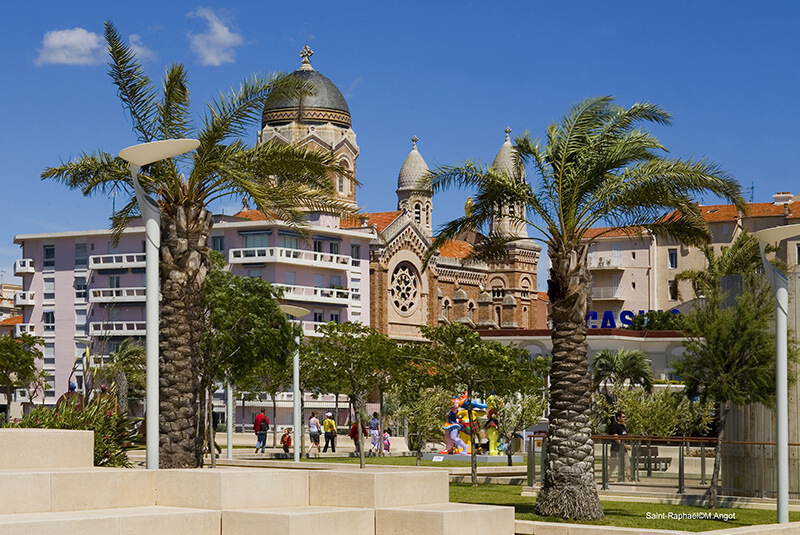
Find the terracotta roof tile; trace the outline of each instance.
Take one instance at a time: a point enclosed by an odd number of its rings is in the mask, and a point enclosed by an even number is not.
[[[380,233],[400,215],[401,211],[393,211],[391,212],[385,212],[367,213],[354,217],[348,217],[343,220],[341,224],[342,228],[357,228],[361,227],[360,219],[366,217],[370,226],[375,225]]]
[[[464,241],[458,240],[447,240],[442,247],[439,248],[440,256],[463,259],[468,257],[472,253],[473,249],[472,245]]]
[[[12,326],[20,324],[23,322],[23,316],[21,315],[16,315],[18,316],[13,316],[0,321],[0,326]]]
[[[537,293],[538,300],[543,301],[549,301],[549,296],[547,292],[541,291]]]
[[[247,219],[253,221],[266,221],[267,219],[266,215],[262,212],[258,210],[249,209],[247,210],[243,210],[234,215],[234,217],[239,217]]]

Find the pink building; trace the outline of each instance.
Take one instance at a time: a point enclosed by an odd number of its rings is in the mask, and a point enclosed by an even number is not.
[[[52,405],[73,381],[79,390],[83,390],[83,374],[90,360],[95,362],[113,352],[128,337],[143,338],[145,334],[145,282],[144,227],[134,222],[123,234],[116,247],[108,230],[15,236],[15,242],[22,247],[22,258],[15,263],[15,275],[23,279],[22,290],[16,294],[16,304],[23,309],[23,321],[15,326],[15,333],[28,332],[44,339],[44,368],[49,374],[44,402]],[[312,310],[304,323],[305,334],[313,336],[316,323],[358,321],[369,325],[369,244],[374,235],[372,228],[341,230],[336,216],[310,216],[307,239],[285,223],[265,220],[254,211],[244,210],[236,216],[216,216],[210,246],[224,254],[234,274],[261,278],[284,288],[285,301]]]

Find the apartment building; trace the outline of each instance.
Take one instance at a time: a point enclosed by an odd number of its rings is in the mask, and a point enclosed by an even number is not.
[[[49,375],[44,402],[52,405],[73,381],[81,392],[84,388],[83,374],[89,363],[107,357],[128,337],[143,338],[145,334],[145,274],[144,227],[134,221],[115,246],[110,230],[23,235],[16,236],[14,241],[22,247],[22,258],[15,262],[15,275],[23,279],[14,301],[22,308],[22,321],[15,325],[15,334],[26,332],[43,338],[44,369]],[[316,324],[331,321],[360,321],[369,325],[369,242],[375,235],[371,228],[345,230],[338,228],[338,217],[312,216],[309,221],[310,238],[305,239],[295,229],[280,222],[256,218],[246,209],[237,216],[216,216],[209,246],[225,255],[233,274],[262,278],[284,289],[285,301],[310,309],[313,315],[302,324],[307,335],[313,335]]]

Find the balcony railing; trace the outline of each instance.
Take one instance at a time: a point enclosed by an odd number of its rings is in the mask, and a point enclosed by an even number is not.
[[[291,323],[298,324],[302,323],[302,327],[304,336],[318,337],[322,335],[318,331],[319,327],[327,323],[328,322],[301,321],[299,320],[291,320]]]
[[[146,288],[142,287],[136,287],[132,288],[109,288],[91,289],[89,303],[106,303],[129,302],[144,302],[146,295]]]
[[[19,337],[24,333],[33,335],[35,331],[34,328],[34,324],[30,323],[23,323],[15,325],[15,337]]]
[[[90,323],[90,336],[144,336],[146,332],[146,322],[142,321],[113,321],[109,322],[96,322]]]
[[[595,270],[605,269],[609,269],[618,270],[623,269],[622,264],[622,258],[606,257],[599,257],[597,258],[590,259],[589,268]]]
[[[347,289],[331,289],[318,287],[278,284],[273,285],[284,289],[284,299],[292,301],[310,301],[318,303],[346,305],[350,302],[351,291]]]
[[[14,270],[15,276],[22,276],[28,274],[33,274],[35,271],[33,261],[32,259],[19,259],[15,261]]]
[[[121,254],[95,255],[89,256],[89,270],[108,269],[120,269],[141,268],[145,268],[145,253],[125,253]]]
[[[619,287],[592,287],[592,300],[601,300],[606,299],[611,300],[618,299],[622,299],[622,289]]]
[[[350,256],[305,250],[276,247],[251,248],[229,249],[229,264],[242,264],[275,262],[334,269],[350,269],[352,265],[352,260]]]
[[[15,306],[31,306],[35,304],[35,296],[34,292],[19,291],[15,293],[14,300]]]

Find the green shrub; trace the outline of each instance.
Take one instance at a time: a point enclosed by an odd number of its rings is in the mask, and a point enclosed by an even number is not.
[[[125,451],[131,447],[136,434],[126,416],[118,411],[114,397],[110,395],[101,395],[96,397],[84,408],[75,403],[61,403],[55,408],[37,406],[19,421],[8,426],[12,427],[84,430],[94,431],[94,466],[128,467],[132,466]]]

